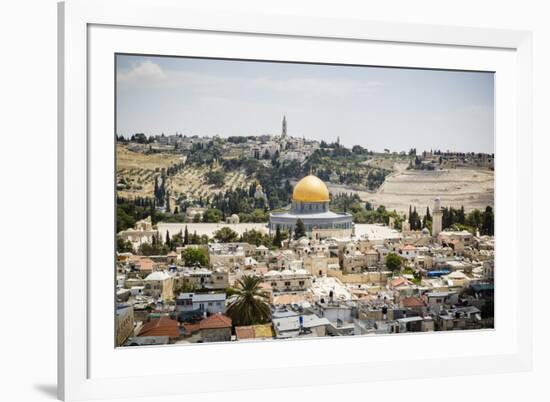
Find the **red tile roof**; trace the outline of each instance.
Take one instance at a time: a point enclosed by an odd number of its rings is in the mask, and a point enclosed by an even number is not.
[[[183,325],[186,333],[191,334],[198,331],[200,328],[200,324],[198,323],[192,324],[194,323],[186,323]]]
[[[154,267],[154,261],[149,258],[145,258],[143,257],[135,261],[135,264],[137,268],[141,271],[152,271]]]
[[[416,247],[412,245],[408,244],[406,245],[401,249],[406,250],[416,250]]]
[[[200,329],[207,329],[226,328],[230,328],[232,325],[232,320],[228,317],[224,315],[220,314],[214,314],[200,321],[199,326]]]
[[[144,325],[138,335],[139,336],[160,336],[179,337],[180,333],[179,334],[178,322],[167,317],[162,317],[160,318],[152,319]]]
[[[424,307],[425,305],[424,301],[421,299],[417,297],[406,297],[401,299],[401,305],[404,307],[411,307],[409,308],[418,307]]]
[[[403,285],[407,285],[408,283],[408,282],[405,278],[401,277],[399,277],[394,279],[390,282],[390,286],[393,287],[397,287]]]

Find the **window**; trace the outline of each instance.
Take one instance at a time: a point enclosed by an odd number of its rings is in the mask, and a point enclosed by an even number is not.
[[[288,286],[287,287],[291,285],[291,282],[288,281],[284,283],[286,285],[284,286]]]

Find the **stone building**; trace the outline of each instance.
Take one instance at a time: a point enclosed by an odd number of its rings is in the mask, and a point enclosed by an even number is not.
[[[312,279],[311,275],[306,269],[300,269],[294,270],[286,269],[282,271],[271,270],[264,275],[264,282],[269,283],[274,293],[275,292],[293,292],[306,290],[311,287]]]
[[[122,239],[131,243],[134,250],[137,251],[142,243],[152,243],[153,236],[157,235],[157,230],[153,229],[152,221],[150,216],[146,218],[139,221],[135,224],[134,228],[130,228],[119,232],[118,235]]]
[[[145,278],[144,283],[144,294],[156,298],[162,298],[162,300],[167,301],[173,299],[173,286],[174,282],[173,277],[165,272],[161,271],[155,271],[150,274]]]
[[[134,310],[132,306],[123,305],[119,305],[116,309],[116,346],[121,346],[131,336],[133,336],[134,330]]]
[[[222,314],[214,314],[202,320],[199,324],[200,337],[203,342],[216,342],[231,341],[231,337],[232,319]]]

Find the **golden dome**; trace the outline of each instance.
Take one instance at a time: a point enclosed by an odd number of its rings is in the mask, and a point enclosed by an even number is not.
[[[327,202],[330,200],[329,196],[329,192],[327,187],[323,181],[317,177],[313,175],[308,175],[299,181],[294,188],[293,195],[292,197],[294,201],[309,202]]]

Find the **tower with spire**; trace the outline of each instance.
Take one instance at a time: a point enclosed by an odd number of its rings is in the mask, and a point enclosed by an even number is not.
[[[282,138],[286,138],[287,136],[287,126],[286,115],[283,116],[282,127],[282,132],[281,136]]]
[[[439,198],[434,199],[434,205],[432,215],[432,236],[436,237],[442,230],[442,218],[443,214],[441,208],[441,203]]]

